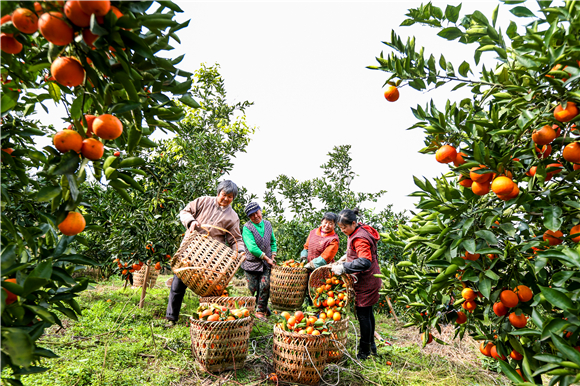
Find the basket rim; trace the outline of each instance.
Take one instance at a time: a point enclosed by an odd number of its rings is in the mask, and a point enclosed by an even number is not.
[[[193,318],[193,316],[189,316],[190,322],[195,322],[201,324],[217,324],[221,323],[226,324],[233,324],[237,322],[240,322],[251,321],[252,317],[250,316],[233,320],[217,321],[205,321]]]
[[[323,338],[329,339],[327,338],[331,335],[325,335],[321,334],[319,335],[301,334],[284,330],[277,325],[275,325],[274,328],[274,333],[278,332],[275,330],[277,330],[285,335],[289,335],[291,337],[295,337],[305,339],[311,339],[313,340]]]
[[[346,289],[350,296],[344,306],[345,307],[350,304],[351,300],[354,300],[354,290],[353,283],[354,285],[352,278],[347,274],[345,273],[340,276],[346,285]],[[315,278],[314,273],[318,271],[321,272],[325,270],[331,271],[330,265],[325,265],[315,269],[310,275],[308,281],[308,295],[313,302],[315,300],[312,295],[312,288],[314,287],[312,284],[313,279]]]
[[[304,267],[287,267],[276,264],[277,265],[272,266],[271,268],[272,272],[274,270],[284,270],[295,271],[301,273],[307,273],[308,271],[308,269]]]

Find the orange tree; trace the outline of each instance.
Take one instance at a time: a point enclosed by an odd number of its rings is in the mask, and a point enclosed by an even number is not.
[[[436,155],[434,161],[449,164],[449,171],[432,181],[414,178],[419,190],[411,194],[419,198],[415,215],[409,223],[385,235],[385,241],[403,245],[407,262],[384,268],[385,293],[395,294],[414,311],[409,324],[419,326],[428,343],[429,330],[436,329],[445,318],[455,321],[458,335],[468,334],[482,341],[482,354],[499,359],[501,369],[511,381],[521,384],[542,384],[541,374],[552,376],[550,384],[567,385],[580,380],[580,328],[578,300],[580,293],[580,193],[579,189],[580,157],[578,137],[579,69],[580,3],[570,1],[558,6],[547,2],[538,2],[540,9],[535,14],[523,4],[510,8],[511,16],[530,23],[521,28],[512,20],[504,33],[496,24],[499,6],[489,18],[478,11],[460,17],[461,6],[448,6],[443,10],[428,3],[410,11],[402,25],[422,24],[433,27],[443,39],[459,41],[461,47],[472,44],[476,64],[485,55],[493,54],[477,72],[466,62],[454,65],[442,55],[438,58],[417,48],[414,37],[405,42],[393,31],[387,44],[392,52],[377,57],[378,65],[369,68],[387,72],[392,86],[406,86],[421,91],[452,83],[455,90],[462,87],[471,89],[471,98],[411,109],[418,121],[412,128],[425,130],[425,146],[420,152]],[[523,3],[519,1],[504,1],[508,4]]]
[[[2,19],[1,24],[2,75],[1,106],[2,184],[1,188],[2,226],[1,240],[2,258],[1,324],[2,328],[2,370],[10,366],[12,377],[6,381],[18,385],[20,375],[44,371],[38,361],[43,357],[56,357],[50,350],[39,347],[35,343],[47,327],[60,323],[59,314],[74,319],[82,312],[74,298],[87,287],[88,279],[71,277],[79,266],[95,264],[93,260],[77,253],[79,244],[87,242],[80,232],[95,227],[84,219],[91,204],[78,209],[83,200],[82,182],[90,176],[101,179],[121,197],[130,200],[130,192],[135,186],[135,167],[146,162],[135,155],[139,149],[150,144],[148,137],[156,128],[173,131],[177,127],[174,123],[185,116],[182,106],[169,96],[177,96],[182,103],[194,108],[199,107],[188,91],[192,84],[191,74],[176,67],[182,58],[168,59],[162,51],[171,50],[170,41],[180,42],[176,32],[189,24],[174,21],[175,12],[182,12],[172,1],[160,1],[156,9],[150,9],[153,2],[68,1],[22,2],[1,2]],[[53,135],[54,129],[33,118],[37,109],[49,110],[47,104],[51,100],[65,107],[66,114],[53,137],[53,146],[42,146],[42,138]]]

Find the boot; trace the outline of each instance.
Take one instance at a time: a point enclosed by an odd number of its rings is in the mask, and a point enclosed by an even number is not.
[[[360,360],[366,360],[371,354],[371,344],[367,342],[360,341],[358,350],[357,359]]]
[[[377,356],[378,356],[377,351],[376,342],[375,344],[374,338],[370,345],[370,355]]]

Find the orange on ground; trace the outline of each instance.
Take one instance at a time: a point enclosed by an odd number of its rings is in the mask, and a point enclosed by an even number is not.
[[[110,114],[103,114],[94,119],[93,124],[93,130],[94,134],[103,139],[113,140],[117,138],[121,135],[123,130],[123,126],[120,120],[114,116]]]
[[[95,16],[102,16],[106,15],[109,11],[111,7],[109,0],[93,1],[84,0],[79,2],[81,8],[83,12],[91,16],[94,12]]]
[[[549,144],[557,137],[555,130],[549,125],[544,125],[540,130],[535,130],[532,134],[532,141],[536,144],[541,146]]]
[[[509,178],[505,176],[500,176],[496,178],[492,182],[491,186],[491,190],[498,195],[503,195],[510,194],[513,190],[515,184],[514,183],[511,178]]]
[[[99,159],[103,156],[104,152],[104,147],[103,143],[98,140],[94,138],[87,138],[82,141],[81,153],[84,157],[94,161]]]
[[[75,235],[83,231],[86,225],[86,222],[82,214],[77,212],[69,212],[67,216],[58,226],[59,229],[64,235],[71,236]]]
[[[519,302],[519,298],[518,297],[513,291],[509,290],[505,290],[501,292],[500,296],[500,300],[503,305],[507,308],[511,308],[516,307]]]
[[[440,163],[449,163],[455,161],[456,157],[457,157],[457,153],[455,148],[449,145],[444,145],[436,151],[436,160]]]
[[[508,310],[504,304],[500,302],[495,303],[493,306],[493,310],[496,315],[500,317],[506,315],[508,312]]]
[[[462,324],[466,322],[467,320],[467,318],[466,314],[460,311],[457,312],[457,316],[456,323],[458,324]]]
[[[491,356],[495,359],[499,360],[499,359],[504,360],[508,359],[503,355],[500,356],[498,352],[497,351],[497,347],[494,345],[493,345],[490,351]]]
[[[578,108],[574,102],[567,102],[566,109],[563,109],[562,105],[560,104],[555,108],[554,112],[554,116],[557,121],[562,122],[568,122],[575,118],[578,114]]]
[[[399,91],[396,86],[389,85],[384,93],[384,97],[390,102],[394,102],[398,100],[399,98]]]
[[[27,34],[31,34],[35,33],[38,29],[38,18],[36,14],[30,10],[26,8],[18,8],[13,12],[12,16],[12,20],[14,27],[23,33]]]
[[[74,37],[72,28],[66,23],[64,15],[59,12],[48,12],[41,15],[38,22],[40,32],[45,39],[57,46],[64,46],[70,44],[73,40]]]
[[[512,325],[517,328],[522,328],[526,326],[527,322],[527,321],[526,317],[522,314],[518,316],[515,312],[512,312],[509,316],[509,320]]]
[[[456,167],[461,165],[465,163],[467,162],[463,159],[463,156],[467,156],[468,155],[462,152],[458,152],[456,157],[454,161],[453,162]]]
[[[560,230],[556,231],[547,230],[543,235],[543,239],[544,241],[548,241],[550,245],[558,245],[562,243],[563,232],[559,231]]]
[[[73,87],[81,85],[85,78],[85,71],[84,69],[77,59],[69,57],[59,57],[51,64],[51,72],[58,83],[64,86]]]
[[[6,293],[6,297],[5,304],[8,305],[13,303],[17,300],[18,296],[11,292],[6,289],[3,288],[3,289]],[[17,279],[15,278],[8,278],[10,279],[6,279],[3,281],[8,282],[15,283],[16,285]]]
[[[17,54],[21,52],[23,47],[22,44],[9,34],[1,33],[0,36],[0,49],[4,52],[11,54]]]
[[[489,193],[491,184],[489,182],[485,182],[481,183],[474,180],[471,187],[474,194],[481,196],[485,195]]]
[[[55,134],[53,138],[53,143],[57,149],[62,153],[66,153],[70,150],[74,150],[78,153],[80,152],[83,144],[83,140],[81,136],[77,131],[65,129]]]
[[[476,297],[476,293],[470,288],[466,288],[462,290],[462,297],[466,300],[474,300]]]
[[[82,27],[89,27],[90,23],[91,15],[84,12],[81,8],[78,0],[68,0],[64,6],[64,10],[65,14],[70,21],[77,26]]]
[[[573,227],[572,228],[570,232],[570,235],[578,234],[578,235],[574,237],[573,236],[571,240],[575,242],[580,243],[580,224]]]
[[[576,163],[580,163],[580,143],[578,142],[574,142],[569,144],[564,148],[563,152],[563,156],[566,161]]]
[[[521,360],[523,359],[523,355],[518,352],[514,350],[512,350],[511,354],[510,352],[510,357],[515,360]]]
[[[524,285],[518,285],[514,290],[518,297],[520,302],[527,302],[533,298],[533,293],[530,288]]]
[[[491,350],[494,346],[492,342],[488,342],[488,343],[484,345],[484,342],[482,341],[479,348],[481,353],[486,356],[489,357],[491,357]]]

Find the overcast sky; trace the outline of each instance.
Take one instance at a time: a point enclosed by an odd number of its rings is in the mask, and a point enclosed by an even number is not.
[[[336,145],[352,144],[353,169],[359,175],[352,183],[354,191],[375,192],[385,188],[388,192],[375,207],[379,209],[390,203],[395,211],[412,210],[417,199],[406,196],[415,190],[412,175],[433,177],[447,171],[449,167],[437,163],[432,155],[419,155],[424,136],[421,130],[405,130],[416,122],[410,108],[420,104],[424,106],[431,98],[442,110],[447,99],[458,100],[470,95],[468,91],[449,93],[451,87],[425,93],[406,87],[402,88],[400,99],[392,104],[384,99],[382,86],[388,74],[364,68],[376,64],[375,57],[383,50],[387,53],[390,48],[380,42],[389,39],[393,28],[401,37],[416,36],[416,47],[425,46],[427,53],[434,53],[437,59],[441,52],[458,67],[463,60],[473,63],[474,45],[467,46],[448,42],[436,36],[437,30],[426,27],[400,27],[407,9],[421,4],[415,1],[370,3],[302,2],[193,2],[175,1],[186,11],[178,16],[179,22],[191,18],[190,26],[178,33],[183,42],[170,55],[175,58],[185,52],[185,58],[178,67],[193,73],[203,63],[220,65],[230,103],[247,100],[255,102],[247,111],[247,124],[258,127],[245,154],[238,155],[230,178],[261,198],[266,190],[266,183],[282,173],[302,180],[322,176],[320,166],[328,160],[327,153]],[[491,13],[498,3],[494,2],[464,2],[461,16],[478,9],[491,19]],[[508,7],[501,4],[499,23],[504,24],[509,18]],[[484,60],[493,60],[493,53],[484,53]],[[52,118],[59,115],[49,117],[59,130],[60,123]],[[434,2],[444,10],[447,3]]]

